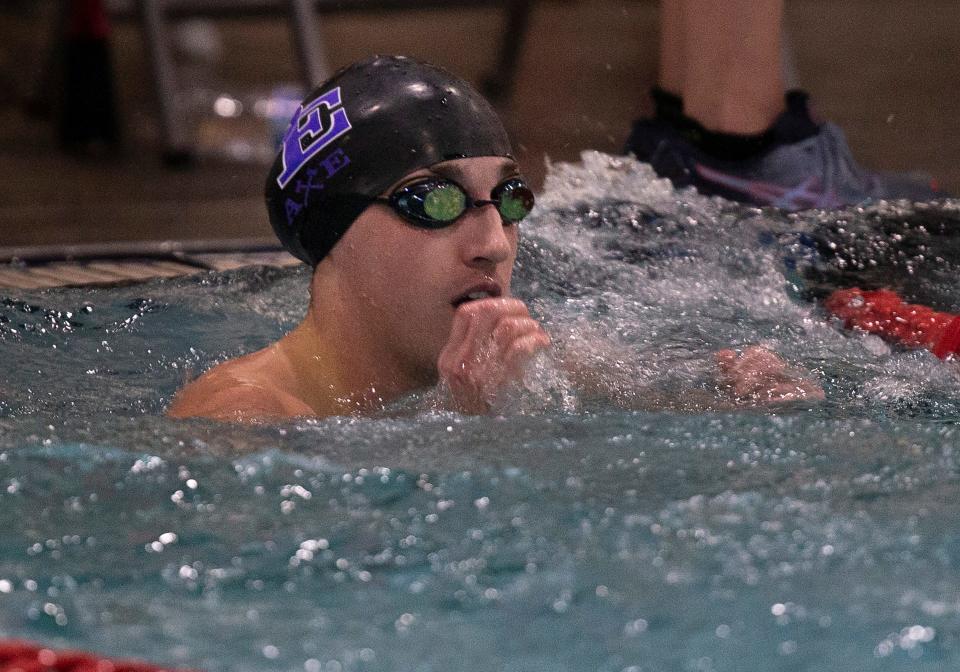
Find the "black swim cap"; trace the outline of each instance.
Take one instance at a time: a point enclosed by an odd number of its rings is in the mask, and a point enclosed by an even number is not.
[[[266,201],[271,224],[287,251],[313,266],[327,254],[369,203],[368,197],[376,197],[404,175],[449,159],[498,155],[513,158],[508,137],[501,121],[488,102],[466,82],[438,67],[402,56],[374,57],[346,67],[307,96],[292,119],[279,154],[267,176]]]

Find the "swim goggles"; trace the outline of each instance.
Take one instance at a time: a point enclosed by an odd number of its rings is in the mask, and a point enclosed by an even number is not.
[[[379,197],[372,200],[388,205],[400,216],[414,226],[430,229],[441,229],[451,225],[471,208],[494,205],[505,223],[516,223],[526,217],[534,207],[534,194],[521,177],[510,177],[493,188],[489,199],[472,199],[460,185],[449,179],[431,176],[414,181],[401,187],[386,197]]]

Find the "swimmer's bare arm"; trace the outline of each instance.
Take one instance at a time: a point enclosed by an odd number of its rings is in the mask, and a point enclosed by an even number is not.
[[[565,369],[577,387],[589,395],[610,400],[622,407],[641,410],[714,411],[806,400],[820,400],[824,398],[824,391],[812,376],[790,365],[777,354],[762,346],[749,346],[740,355],[729,349],[716,352],[715,390],[690,388],[679,394],[671,394],[636,383],[636,357],[624,348],[616,346],[596,334],[591,343],[603,343],[603,354],[597,351],[583,354],[568,346],[560,349]]]
[[[437,361],[441,383],[449,392],[456,410],[480,415],[489,411],[498,394],[510,384],[522,378],[525,365],[540,351],[549,348],[551,343],[545,331],[530,315],[525,305],[517,299],[485,299],[464,304],[456,311],[450,337]],[[751,346],[738,355],[731,350],[720,351],[715,355],[718,367],[717,386],[724,396],[690,390],[679,400],[637,389],[613,356],[604,358],[592,357],[587,365],[566,347],[561,354],[565,369],[576,385],[588,393],[610,398],[622,406],[649,409],[673,408],[679,410],[727,409],[734,407],[823,399],[823,391],[813,378],[789,365],[775,353],[763,347]]]
[[[449,391],[455,410],[472,414],[482,414],[488,412],[500,392],[512,383],[521,379],[525,365],[537,352],[550,347],[550,340],[543,328],[532,318],[524,302],[513,298],[489,298],[470,302],[460,306],[455,313],[449,339],[438,358],[437,366],[441,384]]]

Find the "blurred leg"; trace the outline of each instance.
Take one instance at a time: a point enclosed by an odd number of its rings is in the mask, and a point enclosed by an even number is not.
[[[810,115],[805,91],[786,92],[783,59],[783,0],[661,0],[660,84],[651,91],[655,109],[653,118],[635,120],[624,150],[650,165],[659,176],[671,179],[676,187],[695,186],[700,192],[759,205],[772,205],[785,209],[826,208],[878,199],[928,200],[942,196],[931,182],[863,170],[855,161],[841,130],[832,124],[818,122]]]
[[[709,130],[739,134],[753,134],[765,131],[784,108],[784,86],[781,59],[783,0],[661,0],[661,51],[660,87],[683,98],[685,113]]]
[[[683,13],[684,0],[661,0],[660,7],[660,42],[659,85],[661,89],[680,97],[683,93],[686,32],[684,28]]]

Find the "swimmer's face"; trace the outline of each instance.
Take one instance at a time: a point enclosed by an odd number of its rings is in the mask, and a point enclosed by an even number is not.
[[[375,204],[364,211],[330,253],[330,259],[337,267],[344,296],[377,348],[384,348],[424,384],[435,380],[437,357],[448,339],[455,310],[468,295],[509,296],[512,272],[518,246],[518,224],[505,222],[493,205],[470,209],[450,226],[439,229],[420,229],[405,221],[387,205]],[[482,157],[447,161],[407,175],[385,192],[384,196],[423,176],[438,176],[454,180],[474,199],[490,199],[491,190],[505,179],[519,174],[515,161],[500,157]]]

